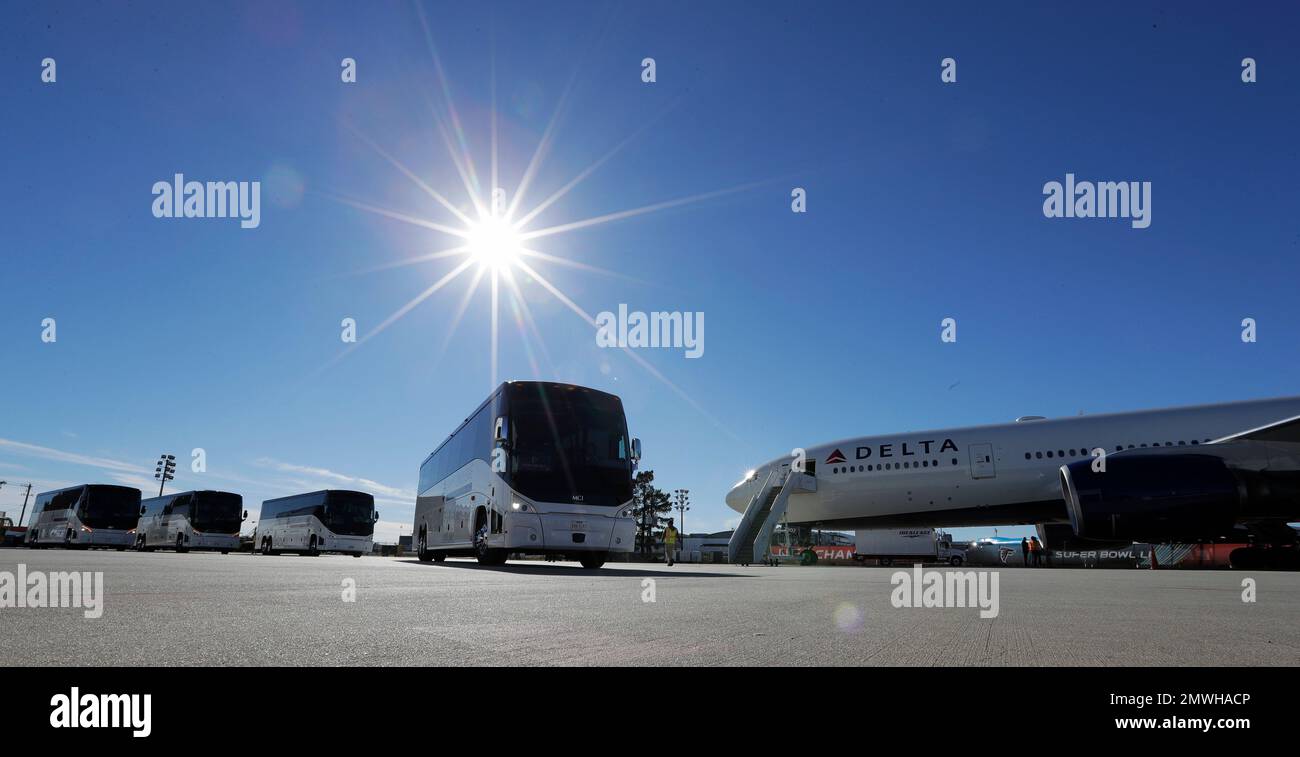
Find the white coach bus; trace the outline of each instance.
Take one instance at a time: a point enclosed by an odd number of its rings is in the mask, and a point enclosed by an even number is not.
[[[38,494],[27,531],[27,545],[38,548],[48,546],[113,548],[124,550],[133,544],[140,509],[141,493],[138,489],[116,485],[86,484]]]
[[[239,494],[208,490],[178,493],[142,500],[135,538],[135,547],[139,550],[174,549],[179,552],[191,550],[219,550],[223,555],[239,548],[239,534],[242,522],[247,518],[247,511],[242,509],[242,498]]]
[[[501,565],[511,553],[546,555],[579,561],[585,569],[601,568],[609,554],[633,551],[636,529],[632,511],[633,472],[640,455],[640,440],[629,439],[622,403],[617,396],[575,385],[532,381],[504,383],[421,464],[413,533],[420,561],[441,561],[450,555],[474,556],[484,565]]]
[[[323,552],[338,552],[351,554],[355,557],[371,552],[374,526],[378,518],[372,494],[346,490],[324,490],[264,501],[253,541],[263,554],[276,555],[289,551],[304,555],[317,555]]]

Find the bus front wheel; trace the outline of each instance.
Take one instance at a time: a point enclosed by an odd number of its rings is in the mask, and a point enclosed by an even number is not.
[[[434,556],[427,550],[427,542],[425,533],[421,533],[418,539],[417,554],[419,561],[424,562],[428,562],[432,560]]]
[[[476,532],[475,541],[475,556],[480,565],[495,566],[503,565],[506,561],[508,553],[504,550],[487,547],[488,525],[482,522]]]
[[[183,534],[178,533],[176,537],[175,551],[179,553],[183,553],[187,551],[185,546]]]

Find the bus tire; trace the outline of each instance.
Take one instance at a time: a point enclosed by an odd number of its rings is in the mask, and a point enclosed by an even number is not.
[[[363,552],[356,552],[351,555],[355,558],[359,558],[362,557]]]
[[[427,550],[427,541],[425,532],[421,532],[418,538],[417,547],[417,556],[420,562],[428,562],[432,560],[434,556]]]
[[[445,552],[437,551],[432,552],[432,558],[435,563],[441,563],[445,561],[447,556]]]
[[[505,564],[508,554],[505,550],[496,549],[488,547],[486,543],[489,528],[480,511],[479,525],[475,533],[474,546],[476,559],[480,565],[489,566],[499,566]]]
[[[601,568],[607,560],[607,555],[604,553],[596,553],[591,555],[581,557],[579,561],[584,569],[593,570]]]
[[[962,557],[953,555],[955,556],[950,557],[949,563],[953,567],[959,567],[962,565],[963,561]]]
[[[893,562],[890,558],[884,557],[879,559],[879,565],[883,567],[887,567],[892,566]]]
[[[265,545],[264,550],[264,554],[269,555],[274,555],[278,554],[273,548],[273,538],[268,536]]]
[[[175,547],[175,551],[179,553],[183,553],[187,551],[187,550],[184,544],[184,539],[182,533],[177,533]]]
[[[316,535],[310,536],[307,552],[302,553],[306,556],[319,556],[318,544]]]
[[[222,550],[221,549],[220,554],[224,555],[228,555],[229,554],[229,550]]]

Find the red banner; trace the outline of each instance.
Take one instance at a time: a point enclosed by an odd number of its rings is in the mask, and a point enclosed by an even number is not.
[[[855,545],[821,545],[811,547],[817,555],[819,560],[851,560],[855,552]],[[773,545],[770,550],[775,557],[789,557],[789,552],[784,545]],[[802,548],[796,547],[796,552],[801,552]]]

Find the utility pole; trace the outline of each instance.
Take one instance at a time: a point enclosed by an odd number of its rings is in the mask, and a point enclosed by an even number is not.
[[[679,513],[680,532],[684,535],[686,534],[685,523],[685,512],[689,510],[689,489],[677,489],[674,493],[676,497],[676,508]]]
[[[168,454],[161,455],[156,467],[155,478],[160,481],[159,497],[163,496],[163,491],[166,481],[174,480],[174,473],[176,469],[175,456]]]
[[[26,485],[26,490],[19,521],[16,522],[15,526],[21,526],[23,517],[25,517],[25,512],[32,487],[31,482]]]

